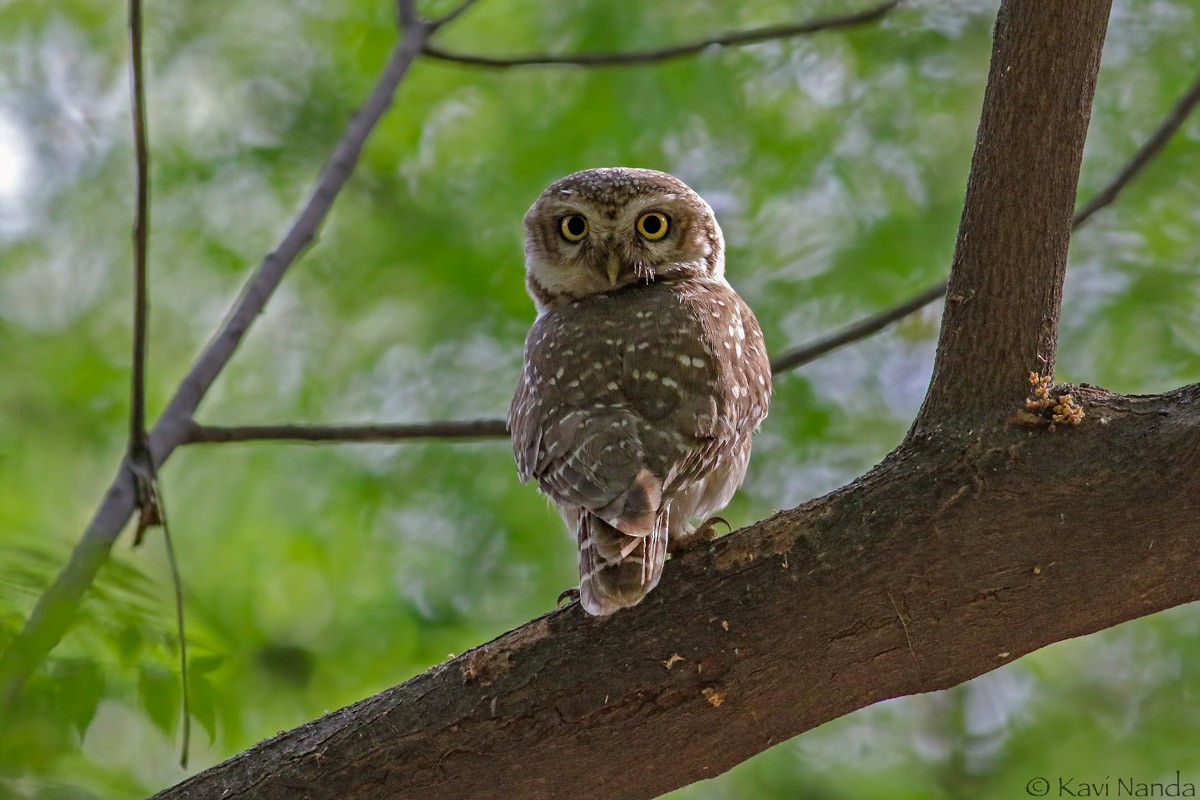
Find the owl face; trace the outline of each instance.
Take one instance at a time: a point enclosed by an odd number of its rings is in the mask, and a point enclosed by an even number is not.
[[[593,295],[613,292],[635,283],[709,276],[720,279],[724,269],[724,241],[710,206],[684,183],[668,174],[651,170],[627,168],[598,168],[571,174],[548,187],[525,216],[526,285],[539,310]]]

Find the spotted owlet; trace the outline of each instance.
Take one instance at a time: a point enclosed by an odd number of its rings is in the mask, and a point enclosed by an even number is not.
[[[548,187],[525,216],[526,285],[538,312],[525,344],[525,360],[508,417],[520,479],[534,478],[555,505],[578,544],[581,606],[591,615],[605,615],[638,602],[658,583],[668,551],[687,546],[687,539],[712,535],[710,516],[724,509],[743,480],[750,456],[751,436],[767,414],[772,379],[761,332],[753,312],[724,279],[724,239],[710,206],[686,185],[669,174],[645,169],[603,168],[571,174]]]

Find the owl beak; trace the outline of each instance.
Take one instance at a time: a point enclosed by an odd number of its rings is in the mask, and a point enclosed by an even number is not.
[[[606,272],[610,282],[610,285],[615,287],[622,270],[621,264],[616,256],[611,256],[607,264]]]

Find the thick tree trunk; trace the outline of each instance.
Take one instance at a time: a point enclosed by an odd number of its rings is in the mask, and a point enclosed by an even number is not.
[[[552,613],[391,690],[268,741],[159,795],[163,798],[456,798],[477,796],[646,798],[721,772],[778,742],[881,699],[953,686],[1052,643],[1200,598],[1200,384],[1155,397],[1127,398],[1089,387],[1071,389],[1087,415],[1080,426],[1050,426],[1024,410],[1028,373],[1052,368],[1071,210],[1109,3],[1006,0],[997,23],[993,62],[930,392],[907,441],[872,472],[839,491],[771,518],[669,563],[661,584],[643,604],[605,619],[588,618],[575,606]]]

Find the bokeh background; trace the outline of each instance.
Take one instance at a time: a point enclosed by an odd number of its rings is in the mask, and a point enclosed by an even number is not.
[[[879,23],[635,68],[487,70],[419,60],[311,252],[297,264],[200,412],[211,423],[400,421],[501,416],[506,409],[533,309],[522,288],[521,216],[545,184],[580,167],[623,164],[668,169],[692,184],[717,210],[729,242],[729,278],[757,311],[774,354],[897,302],[941,279],[948,269],[986,77],[996,2],[913,0]],[[274,734],[388,687],[546,611],[575,577],[573,548],[545,501],[517,481],[506,442],[315,446],[251,444],[183,448],[163,472],[184,581],[192,654],[195,770]],[[12,638],[80,535],[124,451],[128,409],[133,181],[124,7],[100,0],[0,0],[0,648]],[[152,172],[150,414],[160,408],[257,263],[287,227],[353,110],[368,92],[397,35],[390,0],[147,2],[146,45]],[[953,690],[879,704],[780,745],[720,777],[679,791],[674,798],[1010,798],[1034,777],[1200,779],[1200,612],[1187,606],[1046,649]],[[0,735],[0,797],[137,798],[178,781],[179,688],[170,579],[160,535],[135,551],[124,538],[90,593],[78,623],[37,673]],[[1071,247],[1058,377],[1141,394],[1200,380],[1200,118],[1190,120],[1135,185],[1081,230]],[[901,440],[929,381],[940,303],[870,339],[782,377],[744,489],[728,514],[737,526],[835,488],[870,467]],[[437,37],[444,46],[480,53],[615,51],[686,41],[715,32],[847,11],[837,0],[645,3],[634,0],[485,0]],[[1118,0],[1109,34],[1081,180],[1081,199],[1105,184],[1165,115],[1200,70],[1200,9],[1193,0]],[[1120,587],[1094,586],[1096,603]]]

